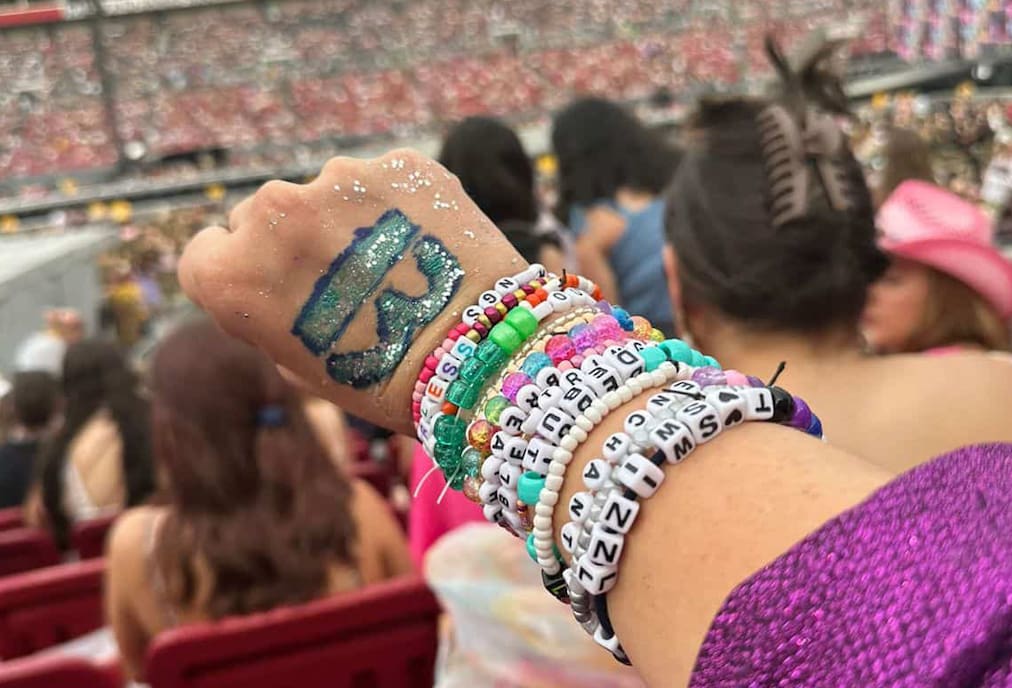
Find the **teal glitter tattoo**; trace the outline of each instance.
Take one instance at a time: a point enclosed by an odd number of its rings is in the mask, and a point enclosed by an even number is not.
[[[401,258],[404,251],[420,229],[399,210],[393,209],[383,214],[373,226],[356,229],[353,241],[331,264],[326,274],[318,279],[311,296],[304,305],[291,330],[314,355],[322,355],[341,337],[366,299],[378,288],[389,271]]]
[[[417,237],[420,227],[412,223],[400,210],[392,209],[383,214],[373,226],[356,229],[352,243],[334,259],[326,273],[318,279],[311,294],[294,322],[291,332],[317,357],[332,351],[369,297],[373,294],[410,247],[420,273],[427,278],[427,291],[419,297],[412,297],[392,288],[383,289],[374,301],[377,313],[377,343],[367,350],[330,354],[326,360],[327,371],[336,381],[358,388],[370,387],[388,377],[404,357],[416,333],[441,313],[458,289],[464,274],[456,257],[436,238],[428,235]]]
[[[457,258],[447,250],[439,240],[430,236],[424,236],[414,246],[412,250],[419,272],[427,278],[427,290],[421,297],[412,297],[392,288],[385,289],[376,299],[378,344],[366,350],[332,354],[326,361],[327,371],[335,381],[357,388],[369,387],[387,378],[404,357],[417,331],[429,323],[442,312],[458,289],[464,274]]]

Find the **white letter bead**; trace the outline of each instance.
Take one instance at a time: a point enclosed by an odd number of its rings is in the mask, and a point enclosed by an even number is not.
[[[503,486],[497,489],[497,496],[500,503],[507,512],[515,512],[517,508],[518,497],[516,491],[505,486]]]
[[[722,426],[726,428],[734,426],[744,422],[747,405],[745,398],[736,392],[729,389],[713,389],[705,393],[705,400],[718,411]]]
[[[706,442],[716,436],[721,430],[721,421],[715,408],[704,401],[696,401],[684,406],[676,412],[675,419],[688,426],[698,444]]]
[[[528,443],[523,462],[523,466],[524,470],[536,472],[540,474],[545,474],[551,462],[554,451],[556,447],[542,439],[538,438],[532,438]]]
[[[677,397],[673,394],[668,392],[661,392],[650,397],[647,402],[646,410],[656,417],[660,418],[667,417],[670,409],[676,402]]]
[[[471,305],[464,309],[462,316],[462,322],[469,327],[473,326],[479,317],[484,314],[484,309],[482,307],[475,305]]]
[[[620,490],[611,490],[602,508],[599,522],[614,531],[620,533],[628,533],[635,521],[641,506],[635,499],[630,499],[623,496]]]
[[[624,425],[624,430],[626,434],[631,436],[639,430],[645,430],[652,419],[651,415],[645,411],[635,411],[627,416]]]
[[[541,388],[532,383],[522,386],[517,392],[515,401],[517,408],[526,413],[538,406],[541,393]]]
[[[505,277],[498,280],[495,284],[495,289],[500,297],[510,292],[515,291],[520,288],[520,284],[513,278],[509,277]]]
[[[606,351],[605,356],[608,366],[616,370],[622,378],[627,380],[640,374],[644,369],[644,360],[636,353],[628,349],[621,347],[611,347]]]
[[[483,308],[495,306],[500,301],[500,296],[496,291],[488,290],[481,294],[478,299],[478,304]]]
[[[619,389],[620,381],[618,374],[609,367],[602,366],[591,369],[587,374],[586,379],[586,384],[598,397],[602,397],[609,392],[615,391]]]
[[[441,402],[428,396],[426,396],[421,399],[420,410],[421,416],[426,419],[432,417],[437,410],[441,408]]]
[[[663,452],[668,462],[674,464],[680,463],[692,452],[696,445],[696,441],[690,428],[683,423],[673,419],[664,419],[649,433],[649,440],[655,447]]]
[[[540,394],[537,405],[540,409],[546,411],[551,408],[560,406],[558,405],[564,393],[560,386],[553,386],[543,390]]]
[[[518,437],[512,437],[506,442],[506,446],[503,452],[504,458],[511,463],[518,466],[522,466],[528,442],[522,438]]]
[[[544,414],[541,421],[538,426],[537,433],[557,445],[561,438],[569,432],[574,422],[574,418],[564,411],[558,408],[549,408]]]
[[[578,560],[576,568],[576,577],[581,586],[594,595],[604,594],[612,589],[616,582],[618,568],[598,565],[591,562],[585,555]]]
[[[558,387],[561,382],[561,373],[557,368],[550,366],[543,368],[536,374],[535,379],[536,384],[542,389],[546,389],[549,387]]]
[[[505,452],[506,442],[511,438],[508,434],[500,430],[494,433],[490,443],[491,453],[502,458],[505,458]]]
[[[491,456],[482,461],[480,472],[482,477],[485,481],[498,480],[499,472],[500,467],[504,464],[504,460],[498,457]]]
[[[437,376],[433,375],[429,380],[426,388],[425,397],[440,403],[444,400],[446,390],[449,384],[448,382]]]
[[[508,406],[501,412],[499,422],[502,431],[510,435],[516,435],[520,434],[523,423],[528,415],[515,406]]]
[[[462,361],[472,356],[477,347],[475,343],[466,337],[459,337],[454,343],[454,344],[450,352]]]
[[[635,339],[631,339],[625,346],[625,348],[633,351],[634,352],[639,352],[648,347],[645,342]]]
[[[567,390],[575,385],[583,384],[584,376],[580,369],[572,368],[562,373],[561,387],[565,391]]]
[[[654,464],[646,457],[638,453],[631,453],[618,468],[614,470],[612,476],[613,480],[636,493],[640,498],[649,498],[655,493],[665,478],[665,474],[663,470]]]
[[[449,382],[456,380],[458,376],[461,363],[460,359],[455,356],[451,353],[446,353],[439,361],[435,372],[436,376],[440,377]]]
[[[520,466],[516,466],[509,463],[503,463],[499,470],[499,478],[502,486],[516,491],[519,478],[522,474],[523,470]]]
[[[495,478],[487,480],[479,487],[479,499],[484,504],[490,504],[495,500],[497,500],[497,491],[500,485],[497,475]]]
[[[596,397],[590,389],[582,384],[579,383],[572,386],[562,394],[559,403],[560,407],[568,413],[575,417],[584,413],[592,404]]]
[[[491,523],[498,523],[502,518],[502,507],[497,501],[494,503],[486,503],[482,509],[484,518]]]
[[[626,457],[631,446],[632,442],[630,436],[623,432],[611,434],[605,441],[602,448],[603,458],[611,464],[616,464]]]
[[[592,500],[590,495],[586,492],[575,492],[568,503],[568,513],[571,520],[576,523],[583,523],[588,517]]]
[[[579,526],[573,522],[567,522],[561,529],[560,536],[563,547],[567,553],[572,553],[576,543],[576,539],[579,533]]]
[[[515,511],[503,510],[502,515],[503,520],[508,523],[515,534],[520,535],[525,533],[525,528],[522,520],[519,514]]]
[[[594,459],[587,464],[583,471],[583,481],[585,486],[590,490],[594,491],[599,490],[610,475],[612,471],[611,465],[601,459]]]
[[[590,542],[586,556],[592,563],[604,566],[617,566],[624,546],[624,536],[620,534],[607,532],[601,524],[597,523],[592,528]]]
[[[746,401],[745,419],[749,421],[758,420],[768,420],[772,418],[774,413],[772,392],[767,388],[748,388],[746,389],[739,389],[738,393],[742,395]]]
[[[573,305],[572,299],[565,292],[559,291],[549,293],[548,302],[552,304],[553,311],[558,313],[561,312],[565,312],[572,309]]]
[[[671,392],[682,398],[697,399],[701,397],[701,385],[690,380],[679,380],[668,386],[666,390]]]
[[[606,365],[604,357],[598,354],[590,354],[585,357],[581,365],[580,369],[584,374],[588,373],[592,369]]]
[[[523,434],[532,435],[536,432],[538,426],[544,414],[542,410],[537,408],[532,408],[528,413],[527,417],[521,425],[521,431]]]

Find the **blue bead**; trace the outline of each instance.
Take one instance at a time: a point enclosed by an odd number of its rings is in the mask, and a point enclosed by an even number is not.
[[[552,365],[552,358],[543,352],[534,352],[529,355],[519,369],[533,379],[541,369]]]
[[[806,431],[808,434],[821,439],[823,436],[823,428],[820,419],[814,414],[812,414],[812,421],[809,425]]]
[[[658,346],[663,349],[671,361],[690,364],[692,357],[692,350],[684,341],[677,339],[667,339]]]
[[[640,357],[645,361],[645,370],[648,372],[655,370],[668,359],[665,353],[660,347],[648,347],[639,352]]]
[[[532,560],[536,563],[538,562],[537,552],[535,546],[534,541],[535,537],[533,533],[530,533],[526,541],[526,549],[528,554]]]
[[[715,368],[722,371],[722,367],[716,359],[711,356],[704,356],[704,365]]]
[[[623,330],[632,332],[634,329],[634,324],[631,317],[627,311],[620,307],[612,306],[612,316],[616,319]]]

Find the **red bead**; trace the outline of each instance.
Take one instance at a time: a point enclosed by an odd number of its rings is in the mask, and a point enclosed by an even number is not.
[[[435,375],[435,371],[427,368],[422,370],[419,376],[419,380],[423,383],[427,383]]]
[[[457,325],[455,329],[461,335],[465,335],[471,329],[470,326],[462,322]]]
[[[433,355],[429,355],[425,360],[424,367],[434,371],[437,367],[439,362],[437,358]]]

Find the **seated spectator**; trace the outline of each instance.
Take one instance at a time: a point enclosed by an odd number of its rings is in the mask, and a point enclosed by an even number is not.
[[[0,447],[0,508],[16,507],[23,503],[34,472],[35,461],[42,438],[51,426],[58,399],[58,383],[49,373],[37,371],[16,374],[11,392],[15,421],[5,441]]]
[[[910,181],[902,184],[885,202],[878,214],[877,223],[881,232],[879,245],[893,260],[884,276],[871,287],[862,322],[865,336],[871,346],[880,353],[897,353],[947,349],[972,349],[1007,351],[1009,347],[1009,320],[1012,316],[1012,264],[991,245],[991,221],[981,210],[948,191],[924,182]]]
[[[62,427],[40,452],[41,479],[39,485],[29,493],[24,520],[32,526],[48,525],[61,548],[67,548],[69,531],[73,523],[106,515],[140,503],[149,497],[155,485],[150,453],[148,405],[139,393],[136,379],[119,349],[109,341],[88,338],[68,348],[63,366],[64,420]]]
[[[133,509],[119,520],[108,544],[107,614],[128,676],[141,676],[147,644],[161,631],[182,624],[248,614],[305,602],[411,572],[405,540],[386,503],[368,485],[344,479],[313,432],[299,396],[266,357],[253,348],[228,337],[207,320],[185,324],[167,337],[156,352],[152,372],[154,447],[164,485],[165,505]]]

